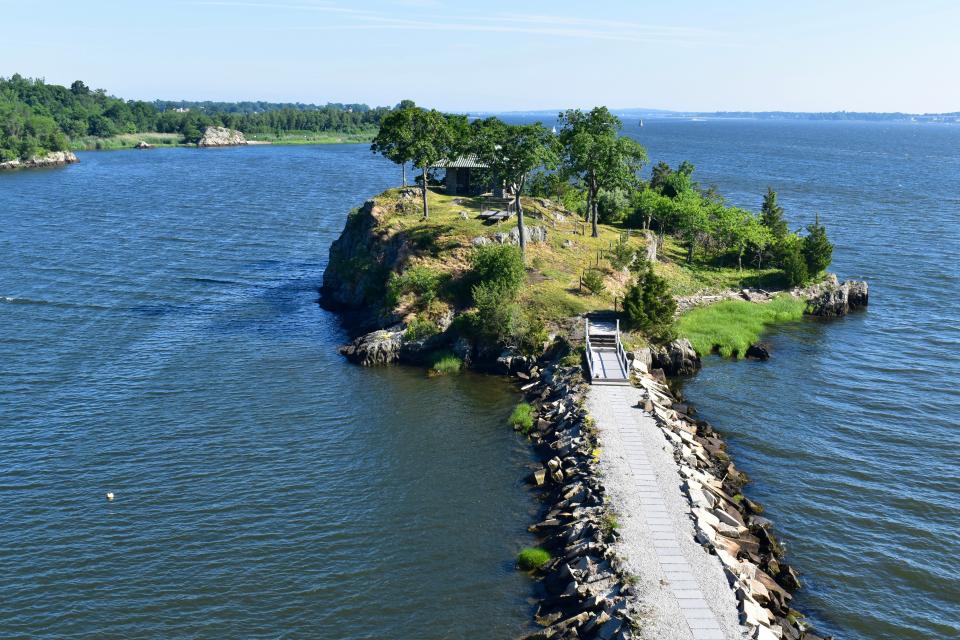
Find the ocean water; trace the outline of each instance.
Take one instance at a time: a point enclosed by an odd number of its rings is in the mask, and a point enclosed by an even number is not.
[[[336,318],[314,304],[329,246],[350,208],[397,181],[399,172],[360,145],[87,153],[72,167],[0,176],[0,637],[509,638],[528,628],[530,584],[511,567],[536,505],[522,482],[530,453],[503,423],[517,397],[501,379],[471,375],[433,380],[403,368],[363,369],[345,364],[334,350],[346,337]],[[753,479],[746,492],[764,503],[806,585],[795,602],[823,630],[852,640],[960,637],[960,585],[955,557],[960,529],[957,419],[960,330],[957,256],[960,250],[960,127],[889,124],[647,120],[625,124],[658,161],[693,160],[701,183],[715,184],[732,202],[757,209],[767,185],[775,187],[794,227],[820,214],[837,246],[833,268],[842,276],[869,279],[870,310],[833,322],[804,321],[772,331],[773,359],[764,363],[708,359],[703,372],[685,384],[685,395],[727,436],[734,459]]]
[[[420,370],[364,369],[346,364],[334,348],[347,338],[336,318],[315,304],[329,244],[339,233],[348,210],[399,179],[399,172],[361,146],[325,146],[86,153],[75,167],[0,175],[0,627],[2,638],[485,638],[518,636],[531,621],[528,580],[513,569],[513,556],[526,543],[534,503],[523,482],[529,451],[505,423],[517,396],[501,379],[471,375],[428,380]]]

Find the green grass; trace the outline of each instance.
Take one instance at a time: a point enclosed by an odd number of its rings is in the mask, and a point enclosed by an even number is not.
[[[677,323],[677,331],[680,336],[688,338],[699,353],[706,354],[715,351],[725,357],[743,355],[749,346],[757,341],[767,326],[777,323],[800,320],[807,304],[788,295],[782,295],[767,303],[753,303],[745,301],[725,301],[709,306],[696,308],[681,316]]]
[[[534,409],[529,403],[521,403],[515,407],[508,421],[511,426],[525,435],[530,433],[533,427]]]
[[[337,144],[352,143],[370,143],[376,134],[375,130],[367,132],[349,133],[325,132],[308,132],[310,131],[284,133],[279,135],[275,134],[245,134],[246,139],[250,141],[270,142],[271,144],[286,145]]]
[[[686,296],[704,292],[715,292],[752,287],[773,290],[786,288],[786,282],[780,269],[770,268],[758,269],[746,267],[741,271],[734,266],[720,266],[706,262],[698,258],[691,264],[686,264],[686,249],[676,239],[667,237],[659,257],[665,261],[657,265],[656,269],[658,274],[667,279],[673,296]]]
[[[113,150],[133,148],[138,142],[143,141],[156,147],[182,146],[182,137],[176,133],[154,133],[146,132],[133,134],[120,134],[115,136],[104,138],[92,136],[87,136],[76,138],[70,140],[70,148],[75,151],[92,150]]]
[[[527,571],[539,570],[549,562],[552,558],[550,552],[540,547],[529,547],[524,549],[517,555],[517,563],[520,568]]]
[[[430,368],[429,373],[435,376],[455,374],[460,372],[463,366],[463,362],[460,358],[449,352],[440,352],[435,356]]]

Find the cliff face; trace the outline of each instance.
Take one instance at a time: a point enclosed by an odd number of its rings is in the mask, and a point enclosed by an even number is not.
[[[31,168],[56,166],[79,162],[75,154],[69,151],[60,151],[58,152],[53,152],[40,156],[35,156],[25,161],[18,159],[2,162],[0,162],[0,170],[4,170],[22,168]]]
[[[373,201],[368,201],[359,209],[351,213],[340,236],[330,247],[328,264],[324,273],[321,291],[321,303],[328,309],[353,311],[363,315],[352,319],[366,324],[374,321],[381,313],[386,281],[391,271],[397,270],[408,253],[404,234],[389,234],[380,227],[381,219],[386,212]]]
[[[211,126],[205,129],[202,137],[198,142],[198,147],[212,147],[227,146],[246,145],[247,142],[243,133],[228,128]]]

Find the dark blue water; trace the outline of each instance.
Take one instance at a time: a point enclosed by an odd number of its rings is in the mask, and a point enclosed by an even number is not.
[[[346,338],[335,318],[315,305],[329,243],[338,235],[348,210],[399,179],[396,169],[357,146],[87,152],[74,167],[0,174],[0,638],[484,638],[516,636],[530,621],[529,584],[511,565],[535,506],[522,482],[528,451],[504,422],[517,398],[502,380],[469,375],[429,380],[413,369],[363,369],[345,364],[334,348]]]
[[[474,376],[428,380],[415,371],[347,367],[333,349],[345,337],[335,318],[314,305],[328,245],[339,232],[348,209],[397,180],[397,170],[358,146],[88,153],[67,169],[0,174],[0,533],[0,637],[189,637],[510,638],[529,621],[528,584],[510,568],[533,505],[521,482],[528,453],[502,424],[516,397],[499,380]],[[868,278],[872,297],[870,311],[831,323],[802,322],[773,332],[774,358],[765,364],[711,360],[684,391],[728,437],[734,457],[753,479],[748,492],[766,505],[807,585],[796,601],[822,629],[853,640],[960,637],[960,586],[955,555],[960,542],[958,395],[960,207],[960,128],[846,123],[647,121],[643,129],[626,124],[657,160],[693,160],[702,183],[715,183],[734,203],[757,209],[767,185],[776,188],[794,226],[808,223],[818,211],[837,245],[834,269],[843,277]]]
[[[758,210],[767,185],[775,187],[794,227],[810,223],[818,212],[836,246],[833,268],[841,277],[867,278],[871,287],[870,311],[833,322],[802,322],[772,331],[773,359],[763,363],[706,359],[704,371],[684,386],[685,395],[727,435],[733,457],[753,480],[746,493],[765,504],[806,584],[795,603],[822,629],[848,639],[890,640],[960,638],[960,579],[956,555],[960,545],[960,390],[960,304],[960,127],[897,124],[756,122],[744,121],[677,122],[648,120],[642,130],[627,122],[630,132],[647,146],[653,160],[692,161],[703,184],[715,184],[734,203]]]

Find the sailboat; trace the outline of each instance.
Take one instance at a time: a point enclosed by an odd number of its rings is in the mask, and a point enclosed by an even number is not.
[[[639,121],[639,126],[641,129],[644,125],[643,121],[641,118]]]
[[[554,136],[555,135],[557,134],[557,130],[556,126],[553,126],[551,132]]]

